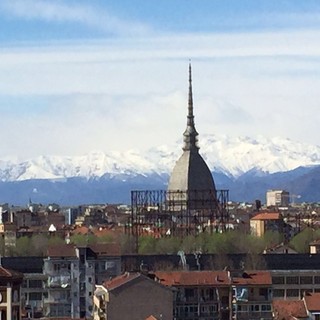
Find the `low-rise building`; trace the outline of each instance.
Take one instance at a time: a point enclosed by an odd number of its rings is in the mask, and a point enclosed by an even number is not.
[[[205,319],[228,320],[230,315],[231,305],[231,279],[227,271],[175,271],[171,272],[154,272],[155,280],[168,287],[173,288],[175,293],[174,298],[174,309],[173,318],[177,320],[195,320],[201,318]]]
[[[232,318],[238,320],[257,319],[272,320],[272,279],[269,271],[254,271],[246,272],[240,271],[238,272],[231,272],[232,284]]]
[[[296,300],[303,297],[306,292],[313,293],[320,292],[320,270],[303,270],[271,270],[272,276],[273,299],[278,300]]]
[[[21,319],[21,305],[20,292],[21,286],[23,279],[23,274],[12,270],[6,269],[0,265],[0,319],[4,319],[19,320]]]
[[[111,320],[115,319],[130,320],[137,320],[146,319],[152,315],[155,319],[172,320],[173,310],[173,291],[159,283],[140,273],[126,273],[102,284],[96,287],[93,300],[94,301],[93,316],[94,320]]]
[[[266,212],[264,213],[259,213],[250,219],[250,224],[251,234],[255,235],[256,236],[261,237],[268,231],[274,231],[283,232],[284,225],[283,218],[281,214],[277,212]]]

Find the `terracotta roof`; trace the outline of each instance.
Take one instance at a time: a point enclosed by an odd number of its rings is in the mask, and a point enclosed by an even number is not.
[[[224,285],[225,286],[230,284],[230,279],[227,271],[180,271],[164,272],[160,271],[158,272],[154,272],[154,274],[161,284],[168,286],[197,286],[201,285],[206,286],[206,285],[210,286],[214,285],[216,286],[220,286]]]
[[[152,315],[151,315],[144,320],[159,320],[157,318]]]
[[[61,245],[53,245],[48,247],[47,252],[47,256],[50,257],[76,257],[76,255],[75,246],[72,244],[65,244]]]
[[[241,285],[270,285],[272,284],[272,280],[271,273],[268,271],[255,271],[249,272],[251,271],[245,271],[247,272],[243,272],[242,276],[232,278],[232,284],[236,285],[240,284]]]
[[[260,213],[258,214],[252,218],[250,219],[253,220],[278,220],[282,219],[282,217],[280,213]]]
[[[9,279],[7,280],[14,279],[22,279],[23,277],[23,273],[18,272],[13,270],[7,269],[3,267],[0,264],[0,280],[2,280]]]
[[[74,234],[80,234],[85,235],[89,233],[91,233],[89,228],[85,226],[79,226],[81,227],[77,227],[73,230],[72,231],[71,233]]]
[[[318,292],[316,293],[307,293],[304,297],[305,302],[306,304],[307,310],[311,311],[309,312],[320,311],[320,293]]]
[[[103,286],[109,290],[112,290],[121,286],[141,276],[141,274],[139,273],[131,273],[127,272],[122,275],[116,277],[103,283]]]
[[[307,318],[307,311],[304,302],[301,300],[274,300],[273,303],[273,307],[275,318],[276,319],[290,320],[296,318]]]

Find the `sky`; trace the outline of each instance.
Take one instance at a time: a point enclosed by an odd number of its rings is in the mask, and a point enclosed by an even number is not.
[[[95,151],[107,152],[111,150],[124,151],[130,149],[143,151],[162,145],[169,145],[181,140],[186,124],[188,85],[188,65],[190,59],[192,64],[195,121],[201,146],[201,136],[207,134],[224,134],[232,136],[251,136],[281,137],[319,146],[320,99],[320,2],[308,0],[223,0],[134,0],[0,0],[0,117],[1,121],[0,158],[15,156],[25,158],[47,155],[80,155]]]

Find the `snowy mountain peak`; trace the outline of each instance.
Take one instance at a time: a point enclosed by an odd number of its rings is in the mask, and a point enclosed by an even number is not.
[[[96,150],[82,156],[41,156],[28,160],[20,161],[16,158],[0,160],[0,180],[5,181],[19,181],[33,179],[57,179],[73,177],[83,177],[88,178],[101,177],[107,173],[112,175],[133,174],[170,173],[182,152],[182,141],[178,141],[172,146],[166,145],[155,147],[143,153],[136,150],[129,150],[125,152],[111,151],[106,153]],[[200,139],[200,152],[211,170],[224,173],[231,177],[237,177],[252,170],[271,173],[291,170],[300,166],[320,165],[320,147],[297,142],[277,137],[269,139],[261,136],[255,138],[247,137],[232,137],[225,135],[202,135]]]

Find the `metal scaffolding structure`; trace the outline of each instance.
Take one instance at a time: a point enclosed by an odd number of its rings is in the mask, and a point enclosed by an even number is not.
[[[139,236],[146,234],[146,231],[152,230],[156,234],[162,236],[169,236],[184,237],[190,235],[196,235],[202,232],[224,232],[229,219],[227,205],[229,198],[229,190],[218,190],[214,192],[211,190],[193,190],[183,191],[179,190],[175,191],[169,190],[144,190],[142,191],[131,191],[131,215],[126,228],[127,233],[135,237],[136,244],[137,246]]]

